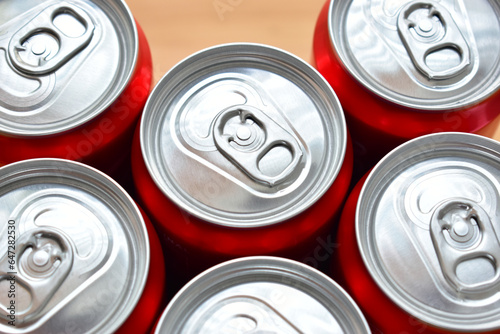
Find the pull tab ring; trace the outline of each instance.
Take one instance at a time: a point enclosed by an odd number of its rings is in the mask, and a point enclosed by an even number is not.
[[[51,227],[40,227],[26,232],[21,235],[17,241],[15,259],[16,267],[17,271],[15,273],[4,271],[0,271],[0,281],[9,280],[13,280],[31,294],[31,302],[27,310],[23,310],[16,315],[19,322],[23,323],[34,320],[41,315],[44,307],[50,300],[53,295],[65,280],[71,270],[73,263],[74,253],[70,241],[63,233],[56,229]],[[0,262],[0,268],[13,268],[8,265],[7,257]],[[8,316],[4,308],[0,308],[0,314],[4,317]]]
[[[229,108],[221,112],[216,119],[213,131],[215,143],[219,151],[235,165],[255,181],[265,184],[271,187],[286,181],[298,167],[303,154],[300,146],[294,136],[279,125],[262,111],[256,108],[246,105],[237,105]],[[259,161],[274,148],[279,146],[287,148],[291,155],[291,162],[277,175],[266,175],[259,167]],[[258,133],[253,133],[252,129],[247,126],[248,121],[255,125],[254,127],[258,129]],[[234,133],[226,133],[226,127],[229,124],[233,126]],[[230,124],[234,119],[240,120],[238,122]]]
[[[453,78],[463,72],[471,63],[470,49],[468,44],[448,10],[434,1],[430,1],[423,2],[411,2],[402,9],[398,17],[397,27],[399,35],[415,67],[430,80],[441,80]],[[460,57],[460,63],[447,69],[441,70],[434,70],[429,67],[426,62],[427,57],[432,53],[444,50],[450,49],[455,51]],[[423,11],[427,15],[422,15]]]
[[[46,8],[16,32],[12,37],[9,44],[8,49],[9,56],[12,62],[17,69],[29,75],[43,75],[55,71],[89,44],[93,36],[95,27],[89,15],[83,10],[78,7],[68,3],[63,3],[50,6]],[[59,29],[54,23],[54,19],[61,14],[69,14],[83,26],[85,30],[81,36],[69,36]]]
[[[433,243],[443,274],[447,281],[455,290],[459,296],[474,299],[484,299],[498,292],[500,288],[500,243],[488,214],[475,202],[459,199],[444,202],[435,209],[430,222],[430,232]],[[460,266],[477,261],[488,271],[493,273],[487,277],[481,277],[480,281],[469,281],[467,274],[474,274],[466,271],[472,267],[465,268],[465,273],[459,273]],[[475,267],[475,272],[479,269]]]

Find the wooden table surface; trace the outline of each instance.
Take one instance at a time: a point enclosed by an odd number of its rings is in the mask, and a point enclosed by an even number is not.
[[[139,24],[143,29],[149,42],[153,59],[153,74],[155,83],[174,65],[190,55],[205,48],[225,43],[242,42],[248,42],[265,44],[280,48],[296,55],[310,63],[312,58],[312,42],[315,24],[325,0],[274,0],[270,1],[260,0],[125,0]],[[478,133],[500,141],[500,116]]]

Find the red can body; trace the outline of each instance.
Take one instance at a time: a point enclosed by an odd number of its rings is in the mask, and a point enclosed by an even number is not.
[[[469,106],[452,109],[441,112],[430,112],[414,109],[394,103],[372,92],[351,75],[342,62],[333,46],[329,30],[329,10],[331,1],[327,1],[321,11],[315,29],[313,48],[315,66],[331,85],[337,94],[346,114],[346,119],[353,141],[355,165],[359,172],[358,178],[393,148],[406,141],[426,134],[439,132],[454,131],[473,133],[478,131],[494,119],[498,114],[497,106],[500,102],[500,94],[497,92],[480,102]]]
[[[2,150],[0,157],[0,166],[13,162],[34,158],[53,157],[79,161],[97,168],[117,178],[124,178],[123,170],[129,168],[130,149],[134,130],[150,91],[152,80],[152,59],[150,49],[145,34],[137,23],[139,51],[138,51],[135,68],[129,83],[112,105],[102,112],[98,116],[84,124],[71,130],[55,134],[43,136],[11,136],[4,134],[0,134],[0,143]]]
[[[153,225],[145,213],[140,209],[147,227],[150,249],[150,263],[148,277],[142,296],[139,300],[134,310],[127,319],[115,333],[147,333],[153,330],[158,318],[166,304],[166,277],[165,264],[162,247],[159,238]]]
[[[135,187],[139,201],[153,221],[162,242],[165,253],[168,277],[174,279],[169,284],[170,289],[167,293],[171,296],[190,279],[209,267],[227,260],[245,256],[260,255],[275,255],[295,259],[321,269],[334,251],[335,246],[332,233],[334,223],[338,220],[351,180],[353,164],[352,149],[350,142],[348,142],[345,158],[341,169],[335,181],[327,192],[309,209],[290,220],[267,227],[241,229],[221,226],[204,221],[190,214],[176,205],[160,190],[151,177],[145,165],[140,146],[139,132],[137,130],[132,149],[132,169]]]

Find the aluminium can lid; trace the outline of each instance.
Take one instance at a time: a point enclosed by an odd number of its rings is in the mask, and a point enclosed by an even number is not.
[[[0,266],[0,291],[5,292],[0,299],[0,333],[11,333],[15,330],[25,333],[59,333],[68,331],[86,333],[107,333],[115,331],[131,314],[143,292],[149,268],[149,242],[144,221],[140,211],[126,192],[107,176],[96,170],[79,163],[55,159],[34,159],[11,164],[0,168],[0,219],[2,228]]]
[[[245,332],[266,333],[370,333],[366,320],[355,303],[343,289],[328,277],[312,268],[295,261],[274,257],[249,257],[229,261],[209,269],[192,280],[172,299],[159,320],[156,333],[201,333],[241,333]]]
[[[476,135],[461,133],[441,133],[418,138],[400,146],[388,154],[372,171],[365,182],[358,201],[356,216],[356,229],[358,244],[365,264],[372,277],[391,300],[414,317],[434,326],[453,331],[488,331],[500,328],[500,228],[499,224],[500,182],[500,142]]]
[[[150,174],[163,193],[186,211],[206,221],[226,226],[239,227],[265,226],[286,220],[305,210],[324,194],[334,181],[343,163],[347,139],[347,133],[343,111],[333,90],[317,71],[302,60],[284,51],[268,46],[253,44],[226,44],[203,50],[182,61],[164,76],[155,87],[146,104],[140,127],[140,138],[143,157]]]
[[[0,134],[23,136],[38,136],[60,133],[77,127],[101,114],[105,110],[118,98],[129,82],[136,65],[138,50],[137,26],[126,4],[121,0],[106,1],[76,0],[72,1],[2,0],[0,15],[0,115]]]
[[[334,48],[345,68],[357,81],[380,97],[400,105],[428,112],[442,112],[452,109],[467,107],[482,101],[498,91],[500,84],[500,45],[497,41],[500,37],[500,4],[493,0],[463,1],[458,2],[450,0],[439,1],[433,0],[416,1],[400,0],[392,1],[332,0],[330,4],[329,19],[329,34]]]

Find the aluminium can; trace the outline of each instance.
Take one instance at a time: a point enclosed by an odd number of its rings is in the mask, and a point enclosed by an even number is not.
[[[159,81],[148,99],[134,141],[132,167],[136,191],[141,204],[155,223],[170,255],[168,260],[181,278],[181,285],[208,267],[235,257],[258,255],[279,255],[295,258],[309,258],[310,264],[320,265],[334,249],[320,250],[321,259],[304,255],[322,244],[329,244],[329,233],[347,193],[352,171],[352,154],[342,109],[332,89],[314,68],[292,54],[266,45],[238,43],[221,45],[200,51],[180,62]]]
[[[498,204],[500,199],[500,142],[474,134],[458,133],[441,133],[423,136],[405,143],[388,154],[356,186],[347,200],[338,230],[338,261],[334,265],[342,279],[338,279],[358,304],[377,333],[436,333],[465,332],[500,333],[500,233]]]
[[[500,78],[500,44],[496,42],[500,37],[500,4],[493,0],[467,1],[444,0],[402,1],[331,0],[326,2],[316,24],[313,49],[315,66],[331,84],[344,108],[347,122],[353,141],[355,165],[363,174],[392,149],[406,141],[427,134],[439,132],[460,132],[475,133],[493,120],[498,114]]]
[[[0,333],[146,333],[151,329],[164,307],[165,275],[163,255],[160,242],[151,224],[129,196],[117,183],[101,172],[81,163],[59,159],[34,159],[10,164],[0,168],[0,305]]]
[[[146,37],[123,1],[117,0],[107,1],[77,0],[65,1],[5,0],[0,5],[0,147],[0,165],[32,158],[59,158],[79,161],[93,166],[110,174],[119,175],[120,171],[130,165],[130,150],[134,130],[150,90],[152,77],[152,60]]]
[[[336,283],[318,270],[298,262],[278,257],[246,257],[222,263],[204,272],[188,283],[170,302],[160,318],[155,331],[156,334],[166,333],[170,334],[193,333],[205,334],[214,333],[224,334],[235,333],[282,333],[291,334],[306,333],[310,334],[335,333],[370,333],[367,322],[358,307],[347,293]]]

